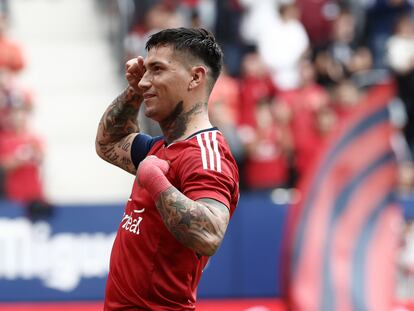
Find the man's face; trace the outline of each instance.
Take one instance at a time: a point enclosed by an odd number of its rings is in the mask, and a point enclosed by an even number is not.
[[[183,63],[183,57],[179,53],[175,52],[168,46],[161,46],[153,48],[149,51],[144,63],[146,71],[143,77],[139,83],[139,86],[143,91],[145,110],[145,115],[150,118],[158,122],[161,122],[171,115],[180,102],[185,102],[189,92],[189,84],[191,81],[191,68]]]

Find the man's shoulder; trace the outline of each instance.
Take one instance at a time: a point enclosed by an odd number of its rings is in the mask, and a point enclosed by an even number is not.
[[[222,133],[218,129],[214,128],[197,132],[192,135],[185,140],[176,145],[178,151],[183,153],[182,154],[183,157],[190,156],[196,156],[200,155],[204,156],[208,158],[213,157],[220,157],[222,158],[231,155],[229,147]]]
[[[187,167],[190,166],[196,169],[213,172],[224,173],[227,175],[233,175],[237,167],[228,145],[222,133],[217,129],[212,129],[210,130],[200,131],[191,136],[180,144],[176,146],[176,154],[180,159],[180,164]]]
[[[186,141],[190,145],[191,145],[197,149],[202,150],[204,149],[202,148],[215,150],[221,147],[221,150],[225,149],[229,149],[228,145],[225,138],[219,129],[215,128],[211,128],[197,132],[190,136]]]

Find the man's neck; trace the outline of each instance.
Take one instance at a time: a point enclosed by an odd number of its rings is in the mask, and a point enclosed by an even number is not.
[[[160,122],[160,126],[164,135],[167,145],[177,141],[182,140],[194,133],[198,131],[212,127],[208,117],[207,103],[200,102],[195,103],[188,111],[184,111],[183,104],[182,102],[178,103],[176,108],[170,116],[164,121]]]

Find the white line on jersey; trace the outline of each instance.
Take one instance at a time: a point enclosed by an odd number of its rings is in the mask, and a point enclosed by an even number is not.
[[[207,168],[206,151],[204,145],[202,141],[201,134],[197,134],[199,135],[196,135],[199,146],[200,146],[201,152],[202,161],[203,169],[207,169]]]
[[[208,169],[215,170],[221,173],[221,158],[218,147],[217,135],[217,131],[209,131],[207,132],[201,133],[196,136],[201,152],[201,154],[203,169]],[[209,160],[207,162],[207,151]]]
[[[213,170],[215,169],[214,156],[214,155],[213,151],[211,147],[211,143],[209,138],[210,132],[204,132],[204,136],[209,155],[210,169]]]
[[[143,213],[145,210],[145,208],[143,208],[139,210],[132,210],[136,213]]]
[[[212,138],[214,151],[217,159],[217,171],[220,172],[221,172],[221,157],[218,148],[217,133],[215,130],[213,133],[212,131]]]

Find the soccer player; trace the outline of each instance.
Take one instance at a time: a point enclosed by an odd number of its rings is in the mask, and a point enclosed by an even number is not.
[[[99,125],[96,140],[96,150],[101,158],[137,176],[127,203],[112,250],[109,274],[106,287],[104,310],[194,310],[197,287],[203,270],[208,260],[217,250],[223,239],[229,220],[235,209],[239,196],[237,167],[223,136],[209,121],[207,104],[210,93],[220,73],[222,64],[222,53],[212,34],[203,29],[180,28],[163,30],[151,36],[146,44],[147,54],[145,59],[140,56],[126,63],[127,89],[113,101],[104,114]],[[163,132],[162,137],[152,137],[139,132],[137,117],[141,102],[146,116],[158,122]]]

